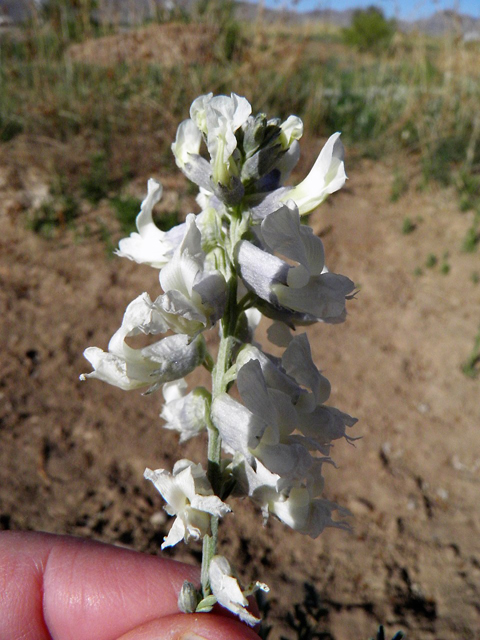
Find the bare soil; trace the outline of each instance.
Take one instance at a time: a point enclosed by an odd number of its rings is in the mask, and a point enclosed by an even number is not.
[[[468,378],[460,371],[479,329],[480,287],[470,277],[480,266],[477,254],[462,254],[460,247],[472,214],[459,212],[454,191],[435,189],[417,190],[412,166],[408,192],[396,203],[390,201],[394,166],[365,160],[351,166],[349,184],[310,218],[315,231],[324,238],[329,269],[351,276],[360,289],[344,325],[319,325],[308,330],[316,361],[332,382],[331,404],[360,418],[351,435],[363,436],[354,447],[340,441],[332,452],[339,469],[326,470],[326,496],[351,509],[354,534],[329,529],[315,541],[291,531],[272,518],[262,530],[260,513],[247,502],[238,503],[222,529],[221,544],[246,580],[257,577],[271,586],[271,638],[298,638],[284,620],[295,604],[305,606],[305,582],[318,594],[327,611],[318,628],[328,629],[336,640],[367,639],[382,621],[390,633],[402,628],[412,640],[480,640],[480,381]],[[157,272],[117,258],[107,260],[105,243],[98,234],[79,236],[78,229],[61,228],[48,240],[25,226],[30,212],[48,197],[48,164],[30,156],[28,166],[20,167],[13,143],[3,146],[0,173],[0,301],[2,321],[0,340],[0,526],[4,529],[38,530],[84,536],[155,554],[170,524],[163,515],[162,500],[143,479],[144,467],[170,468],[179,456],[202,461],[204,449],[198,439],[179,449],[176,436],[160,427],[161,394],[125,393],[100,382],[79,382],[78,375],[90,369],[81,352],[89,345],[105,346],[118,327],[127,303],[142,291],[159,294]],[[184,214],[194,207],[183,181],[166,180],[165,201],[178,203]],[[82,207],[81,224],[113,215],[106,204]],[[169,553],[180,559],[198,563],[199,551],[181,547]],[[407,236],[401,232],[406,215],[417,225]],[[131,187],[142,196],[148,174]],[[424,267],[430,252],[440,261],[432,268]],[[441,273],[441,262],[448,251],[449,274]]]

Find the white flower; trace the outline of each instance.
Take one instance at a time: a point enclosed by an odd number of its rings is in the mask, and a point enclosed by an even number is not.
[[[358,439],[347,435],[346,428],[354,426],[358,420],[343,412],[333,407],[322,405],[318,405],[314,410],[308,413],[299,412],[298,417],[298,429],[313,445],[325,454],[328,454],[332,440],[344,438],[350,443]]]
[[[299,410],[310,412],[314,407],[327,401],[330,395],[331,386],[327,378],[322,375],[314,363],[312,358],[310,345],[307,334],[303,333],[294,337],[289,344],[282,356],[282,364],[287,374],[293,378],[296,382],[310,390],[310,393],[301,395],[295,407]]]
[[[206,107],[213,97],[213,93],[210,93],[200,96],[194,100],[191,106],[190,111],[190,117],[195,123],[198,128],[202,133],[206,135],[207,131],[207,122]]]
[[[189,393],[186,393],[188,386],[183,378],[179,380],[164,384],[162,390],[165,401],[160,416],[165,422],[164,427],[170,429],[178,431],[180,435],[180,444],[197,435],[206,428],[206,412],[208,408],[207,400],[210,394],[203,388],[197,388]]]
[[[251,106],[245,98],[232,93],[230,97],[221,95],[214,97],[210,94],[200,97],[192,103],[191,112],[191,117],[200,131],[206,135],[207,148],[211,157],[212,176],[214,183],[229,186],[230,177],[238,174],[238,169],[232,156],[237,147],[235,133],[246,121],[251,112]]]
[[[301,119],[297,116],[291,115],[280,125],[281,129],[280,141],[284,149],[288,149],[294,141],[298,141],[302,137],[303,133],[303,123]]]
[[[247,344],[242,348],[237,357],[236,362],[237,374],[246,363],[251,360],[257,360],[262,370],[263,376],[268,387],[277,389],[289,395],[293,403],[297,404],[302,393],[306,393],[294,379],[287,374],[281,363],[281,359],[277,358],[265,353],[257,346]]]
[[[324,201],[328,195],[340,189],[344,185],[347,178],[344,165],[344,149],[337,132],[330,137],[320,153],[314,165],[306,178],[296,187],[286,187],[282,186],[298,160],[299,154],[299,145],[297,140],[293,139],[290,147],[281,160],[277,168],[281,174],[277,189],[273,187],[266,195],[258,194],[250,200],[250,209],[253,219],[260,220],[277,209],[289,200],[293,200],[298,208],[300,215],[308,214]],[[285,143],[289,136],[294,137],[298,129],[292,121],[294,131],[290,132],[290,124],[288,120],[282,126],[284,135],[280,139]]]
[[[212,592],[219,604],[239,616],[241,620],[252,626],[261,621],[247,610],[248,602],[246,596],[250,595],[259,589],[268,592],[269,588],[264,584],[256,582],[243,592],[237,580],[232,574],[232,569],[228,561],[225,557],[217,555],[212,558],[209,568],[209,579]]]
[[[129,346],[126,342],[126,338],[141,334],[154,335],[165,332],[168,328],[162,316],[157,312],[148,295],[144,293],[128,305],[120,329],[111,337],[107,353],[96,347],[90,347],[85,350],[84,355],[94,368],[93,372],[81,375],[80,379],[95,378],[126,390],[148,387],[151,392],[163,383],[179,379],[191,372],[205,359],[205,343],[201,335],[192,341],[188,335],[174,335],[168,336],[146,347],[137,349]]]
[[[207,145],[212,161],[212,172],[214,182],[227,185],[231,174],[235,172],[231,158],[237,146],[235,132],[247,119],[251,112],[251,106],[246,99],[233,93],[229,96],[216,96],[209,101],[206,112],[207,124]]]
[[[162,469],[154,470],[146,469],[144,474],[145,478],[152,481],[167,503],[164,508],[169,515],[177,516],[170,530],[161,547],[163,549],[169,546],[173,546],[183,539],[186,543],[191,539],[198,540],[208,533],[210,526],[210,515],[222,517],[230,511],[230,507],[221,501],[213,492],[205,472],[200,465],[184,459],[177,462],[174,466],[172,474]]]
[[[271,314],[274,315],[276,309],[285,315],[288,310],[309,316],[313,320],[317,319],[327,322],[339,322],[345,318],[345,301],[355,288],[353,282],[344,276],[328,272],[325,266],[323,245],[320,239],[314,235],[311,228],[301,224],[298,210],[292,200],[287,204],[265,217],[261,225],[260,234],[265,246],[264,250],[245,240],[241,240],[236,246],[236,258],[241,276],[247,288],[271,305]],[[275,252],[299,264],[293,265],[274,255],[269,251]]]
[[[267,387],[259,362],[251,359],[238,371],[237,384],[244,406],[226,394],[220,394],[214,401],[212,407],[212,418],[220,433],[223,447],[230,453],[240,452],[250,464],[254,465],[254,458],[259,459],[269,471],[280,476],[285,485],[304,478],[313,461],[307,449],[302,443],[302,437],[290,435],[296,429],[298,420],[296,410],[289,396],[281,391]]]
[[[180,124],[178,128],[175,141],[171,147],[175,157],[177,166],[183,170],[186,164],[191,163],[193,155],[198,155],[199,153],[202,137],[201,133],[195,123],[191,119],[187,119]]]
[[[265,524],[270,514],[274,515],[288,526],[297,531],[315,538],[322,532],[325,527],[335,527],[349,530],[350,526],[346,522],[333,520],[331,516],[334,511],[338,511],[343,516],[351,515],[348,511],[329,501],[318,497],[322,493],[324,482],[321,472],[322,464],[327,463],[333,464],[330,458],[319,458],[313,463],[307,478],[306,485],[300,485],[283,487],[281,477],[270,472],[261,462],[257,460],[254,469],[245,461],[239,463],[238,458],[233,465],[233,472],[245,495],[251,497],[253,501],[261,507]]]
[[[120,240],[119,249],[115,252],[118,256],[127,258],[141,264],[147,264],[156,268],[161,268],[167,263],[173,252],[174,246],[170,240],[169,235],[158,228],[153,221],[152,212],[154,206],[161,198],[163,189],[161,184],[151,178],[148,182],[148,193],[141,205],[141,209],[136,219],[136,226],[139,233],[133,233],[127,238]]]
[[[289,343],[280,360],[268,355],[253,345],[245,345],[238,355],[236,363],[237,373],[250,360],[254,359],[259,362],[265,380],[268,387],[277,389],[289,395],[297,410],[311,412],[317,405],[322,404],[328,400],[331,390],[331,386],[327,378],[323,376],[314,363],[312,358],[307,333],[302,333],[290,339]]]
[[[177,165],[187,177],[207,192],[211,192],[213,188],[211,181],[211,168],[209,162],[199,155],[200,147],[202,139],[202,133],[191,118],[182,122],[177,129],[176,140],[171,146]]]
[[[279,321],[274,321],[267,330],[268,340],[272,343],[278,346],[283,347],[287,347],[293,338],[292,334],[289,327],[283,322]]]
[[[299,438],[294,435],[289,436],[288,441],[299,443],[311,450],[321,451],[324,455],[328,455],[332,440],[345,438],[350,444],[357,439],[346,434],[346,428],[354,426],[358,420],[333,407],[324,404],[330,396],[331,386],[327,378],[323,376],[313,362],[307,335],[304,333],[291,338],[280,360],[268,355],[253,345],[244,345],[236,360],[237,374],[240,378],[239,388],[243,399],[248,397],[248,390],[249,380],[258,377],[258,372],[241,369],[252,360],[258,361],[265,384],[270,389],[275,389],[289,396],[295,408],[295,427],[303,436]],[[255,413],[259,411],[250,403],[246,402],[249,409]],[[256,392],[263,387],[258,379],[255,383]]]
[[[350,526],[345,521],[334,521],[331,514],[335,511],[339,511],[340,515],[347,516],[351,514],[347,510],[328,500],[316,498],[312,499],[310,493],[306,487],[293,487],[290,491],[288,497],[273,501],[269,505],[269,509],[273,513],[282,521],[293,529],[314,538],[318,537],[326,527],[333,527],[348,530],[350,530]]]
[[[337,132],[330,137],[320,153],[308,176],[296,187],[287,192],[279,198],[284,201],[291,199],[295,201],[301,215],[309,213],[325,200],[327,196],[343,187],[347,178],[344,166],[344,149],[340,139],[341,134]]]
[[[254,470],[261,463],[272,476],[276,475],[276,491],[287,490],[305,481],[310,488],[322,486],[320,460],[325,460],[311,455],[319,452],[328,457],[332,440],[344,437],[349,443],[355,439],[346,435],[346,428],[354,425],[357,420],[336,409],[324,405],[330,394],[330,384],[313,363],[310,347],[306,333],[293,337],[280,360],[267,355],[253,345],[246,345],[237,356],[237,385],[243,404],[225,394],[218,395],[212,406],[212,418],[220,433],[223,447],[228,453],[240,454]]]
[[[165,319],[172,330],[193,335],[206,328],[210,328],[223,314],[226,296],[226,283],[222,274],[218,271],[209,268],[202,246],[202,237],[193,214],[189,214],[186,221],[184,237],[170,261],[160,272],[160,283],[165,294],[155,300],[155,306]]]

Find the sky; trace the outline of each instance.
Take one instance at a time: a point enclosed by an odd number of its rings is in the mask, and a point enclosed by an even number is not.
[[[429,16],[439,10],[451,9],[480,18],[480,0],[369,0],[299,0],[296,4],[298,11],[306,11],[314,9],[335,9],[340,10],[352,8],[360,8],[369,6],[373,4],[380,7],[388,17],[398,17],[402,19],[413,20]],[[265,0],[265,7],[278,8],[284,6],[291,7],[293,3],[283,0]]]

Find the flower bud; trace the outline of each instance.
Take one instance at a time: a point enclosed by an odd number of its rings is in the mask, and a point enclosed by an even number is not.
[[[182,586],[178,599],[178,606],[180,611],[184,613],[194,613],[197,607],[198,603],[200,599],[199,594],[194,584],[190,582],[185,581]]]
[[[254,118],[250,117],[245,125],[243,144],[244,151],[247,158],[254,154],[262,143],[264,138],[265,130],[267,123],[267,119],[265,114],[261,113]]]

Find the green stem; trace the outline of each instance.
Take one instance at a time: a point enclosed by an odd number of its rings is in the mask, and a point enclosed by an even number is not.
[[[238,315],[236,296],[237,296],[237,282],[234,275],[228,283],[227,303],[222,323],[222,335],[220,341],[217,361],[212,372],[212,402],[222,393],[226,393],[230,378],[226,374],[232,365],[232,356],[234,344],[234,336]],[[215,494],[220,496],[222,488],[221,465],[221,440],[218,430],[209,418],[208,423],[208,456],[207,475]],[[205,535],[203,542],[202,565],[201,574],[203,598],[211,594],[208,573],[210,562],[216,552],[218,537],[218,517],[211,516],[211,535]]]

